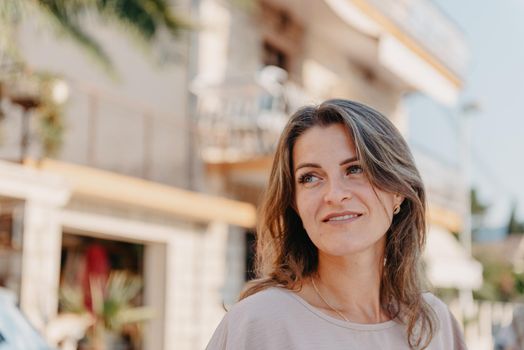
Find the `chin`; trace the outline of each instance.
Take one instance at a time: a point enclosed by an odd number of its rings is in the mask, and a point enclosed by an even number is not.
[[[338,236],[331,234],[326,234],[321,239],[318,245],[315,244],[319,250],[321,252],[326,255],[341,257],[360,253],[372,249],[383,250],[383,244],[381,244],[385,238],[385,236],[370,240],[369,237],[363,237],[359,234],[357,237],[349,235]]]
[[[356,241],[348,242],[340,242],[335,241],[333,242],[326,242],[317,248],[325,255],[338,256],[338,257],[345,256],[360,253],[369,249],[375,245],[369,242],[360,242]]]

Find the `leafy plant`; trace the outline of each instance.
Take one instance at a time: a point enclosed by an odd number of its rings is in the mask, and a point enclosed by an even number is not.
[[[524,222],[520,221],[517,216],[518,208],[518,203],[514,200],[512,203],[509,221],[507,227],[507,235],[515,233],[524,234]]]
[[[473,293],[475,298],[484,300],[522,302],[524,299],[524,274],[515,272],[511,264],[496,260],[491,258],[480,256],[475,257],[483,264],[483,284],[481,288]]]
[[[56,155],[62,144],[64,126],[63,117],[63,105],[64,101],[60,101],[54,96],[57,84],[64,84],[58,76],[47,73],[34,73],[27,71],[21,71],[14,74],[4,74],[0,78],[0,84],[2,87],[2,96],[8,99],[14,104],[22,108],[26,113],[30,113],[30,117],[34,117],[38,119],[38,140],[42,148],[42,155],[48,156],[52,156]]]
[[[113,67],[110,57],[100,43],[87,30],[91,24],[87,19],[96,18],[121,26],[125,34],[135,39],[143,45],[152,45],[160,39],[163,33],[167,33],[171,37],[176,37],[183,31],[191,28],[189,21],[177,15],[169,4],[169,0],[18,0],[16,1],[0,1],[0,47],[2,54],[7,56],[15,62],[22,60],[13,38],[17,23],[23,19],[37,15],[46,23],[57,32],[70,38],[101,64],[109,72],[113,72]]]
[[[93,346],[98,349],[105,349],[104,343],[107,333],[119,334],[125,325],[141,323],[154,317],[153,310],[149,307],[138,307],[133,304],[134,299],[139,295],[142,289],[142,282],[140,277],[131,275],[125,271],[113,271],[105,282],[99,278],[94,278],[90,280],[90,289],[91,311],[86,307],[85,300],[85,292],[80,285],[65,285],[60,288],[60,305],[64,311],[76,313],[83,313],[90,312],[96,321],[88,335]]]
[[[86,52],[86,54],[100,64],[110,76],[116,77],[117,73],[109,55],[101,44],[89,31],[94,19],[122,27],[123,33],[134,40],[138,47],[142,47],[144,52],[154,52],[153,45],[160,43],[171,44],[171,39],[178,37],[180,33],[193,27],[190,22],[177,14],[170,5],[170,0],[7,0],[0,0],[0,85],[8,90],[12,87],[12,83],[20,78],[38,81],[39,75],[30,71],[17,45],[16,35],[17,25],[25,20],[32,21],[36,18],[43,27],[54,31],[58,34],[69,38]],[[43,149],[43,156],[54,156],[61,146],[64,128],[61,106],[53,102],[49,93],[50,79],[40,79],[39,95],[33,96],[31,101],[38,106],[39,128]],[[0,120],[4,114],[0,107]]]

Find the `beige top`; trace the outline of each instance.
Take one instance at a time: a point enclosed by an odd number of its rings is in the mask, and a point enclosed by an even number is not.
[[[312,306],[293,292],[280,288],[270,288],[253,295],[235,304],[225,316],[207,346],[206,350],[284,350],[289,349],[312,350],[327,349],[331,350],[376,349],[408,349],[405,326],[393,320],[377,324],[360,324],[343,321],[330,316]],[[462,334],[457,323],[444,303],[430,293],[425,293],[424,298],[434,309],[440,322],[439,326],[427,350],[462,350],[466,348]]]

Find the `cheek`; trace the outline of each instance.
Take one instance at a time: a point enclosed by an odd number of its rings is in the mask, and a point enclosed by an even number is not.
[[[314,214],[316,209],[315,206],[315,201],[313,197],[310,193],[302,192],[298,192],[295,197],[296,202],[296,208],[299,215],[302,221],[304,226],[308,226],[309,222],[312,222],[314,218]]]
[[[391,223],[394,203],[391,196],[386,195],[382,195],[379,200],[376,196],[373,203],[374,213],[374,220],[377,226],[379,226],[382,228],[388,229]]]
[[[305,217],[305,215],[304,215],[307,210],[307,204],[306,206],[307,201],[305,199],[303,194],[301,193],[297,193],[295,197],[295,205],[298,213],[301,218]]]

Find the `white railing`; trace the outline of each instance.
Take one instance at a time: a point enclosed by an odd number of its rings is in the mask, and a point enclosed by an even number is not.
[[[198,101],[197,105],[199,145],[204,160],[211,163],[240,161],[271,154],[274,150],[278,138],[291,113],[302,105],[315,102],[297,85],[288,81],[281,82],[276,79],[269,81],[260,75],[253,79],[229,81],[216,86],[197,89]],[[269,69],[276,69],[271,73],[283,73],[275,67],[265,67]]]
[[[460,214],[464,213],[466,205],[465,198],[465,185],[462,180],[463,176],[459,167],[442,161],[419,148],[414,148],[413,152],[417,166],[423,179],[426,189],[429,201],[443,208],[446,208]]]
[[[180,114],[163,112],[142,101],[134,100],[109,90],[85,82],[65,79],[69,90],[69,98],[64,107],[63,114],[63,144],[59,153],[55,157],[62,160],[132,176],[168,182],[173,178],[173,169],[181,167],[180,163],[186,147],[180,137],[193,130]],[[5,118],[0,122],[6,136],[0,142],[0,158],[19,161],[21,156],[20,142],[22,111],[15,106],[4,103]],[[30,114],[28,157],[39,158],[42,154],[39,136],[38,117],[36,111]]]

